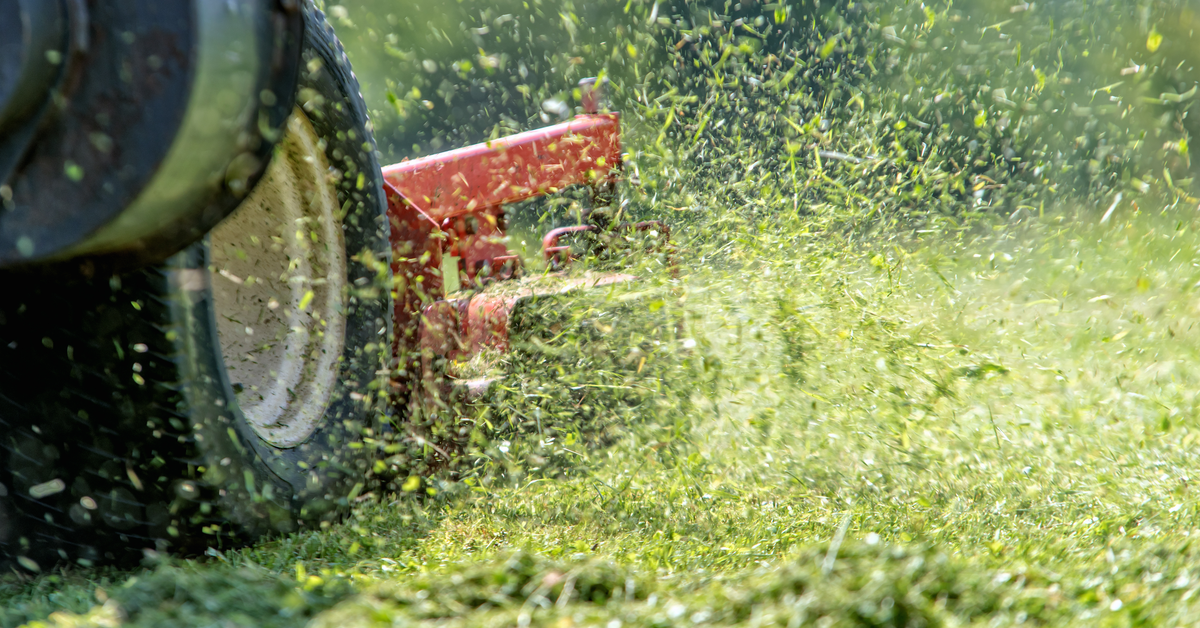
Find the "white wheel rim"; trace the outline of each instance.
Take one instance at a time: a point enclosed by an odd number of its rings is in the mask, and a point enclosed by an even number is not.
[[[302,110],[296,108],[288,121],[287,130],[263,178],[237,210],[214,229],[210,236],[212,297],[223,361],[245,419],[262,439],[280,448],[293,447],[305,441],[322,421],[334,392],[345,335],[346,256],[335,184],[320,139]]]

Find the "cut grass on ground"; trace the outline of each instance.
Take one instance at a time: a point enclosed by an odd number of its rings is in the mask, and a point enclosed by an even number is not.
[[[978,230],[912,236],[912,240],[843,250],[824,238],[802,251],[752,259],[739,270],[694,268],[685,279],[686,363],[675,374],[694,391],[681,406],[648,408],[612,447],[582,451],[565,477],[528,473],[494,485],[459,486],[422,501],[403,494],[365,505],[344,523],[200,561],[177,561],[135,573],[74,571],[3,584],[0,623],[47,625],[298,625],[332,626],[445,625],[828,625],[1187,624],[1200,615],[1200,517],[1192,477],[1199,470],[1200,294],[1197,223],[1156,216],[1117,216],[1104,226],[1085,215],[1050,217]]]

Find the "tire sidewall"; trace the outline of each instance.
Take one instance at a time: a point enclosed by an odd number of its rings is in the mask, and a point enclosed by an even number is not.
[[[370,260],[388,261],[390,255],[382,180],[365,106],[344,51],[320,11],[307,6],[299,91],[312,90],[324,98],[325,106],[304,107],[324,145],[329,164],[341,173],[337,186],[347,260],[346,269],[350,293],[343,296],[345,335],[336,383],[322,421],[302,444],[282,449],[260,438],[243,415],[222,359],[213,304],[207,238],[169,261],[177,305],[176,319],[184,322],[179,348],[188,402],[199,422],[198,438],[207,450],[206,483],[216,486],[228,518],[255,536],[274,531],[287,532],[308,521],[327,519],[348,505],[348,497],[364,492],[370,466],[377,456],[372,437],[379,433],[383,407],[381,374],[387,366],[391,312],[388,291],[377,286],[379,269],[372,267]]]
[[[368,482],[370,466],[378,455],[373,441],[381,418],[380,373],[388,363],[392,311],[387,288],[390,250],[382,181],[364,105],[342,49],[319,11],[305,7],[306,39],[300,89],[313,89],[334,107],[308,113],[332,165],[343,173],[338,189],[347,259],[346,331],[335,390],[322,422],[306,441],[293,448],[276,448],[260,439],[242,415],[222,360],[213,305],[207,243],[195,244],[161,264],[122,274],[71,275],[50,268],[0,274],[0,430],[0,569],[45,570],[56,564],[136,563],[147,549],[193,553],[212,547],[228,547],[332,517],[344,509],[358,484]]]

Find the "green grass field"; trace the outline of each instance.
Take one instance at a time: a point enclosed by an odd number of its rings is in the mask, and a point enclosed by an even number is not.
[[[1111,626],[1200,624],[1200,401],[1200,220],[1188,147],[1196,119],[1195,9],[1183,0],[1139,4],[1107,0],[1001,1],[710,2],[642,0],[605,4],[555,0],[423,3],[418,0],[350,0],[326,6],[364,84],[381,151],[390,160],[540,126],[545,98],[571,99],[570,88],[582,76],[609,75],[627,152],[621,216],[671,222],[682,268],[679,279],[644,278],[649,298],[624,300],[605,323],[584,305],[549,313],[609,337],[577,354],[534,343],[488,366],[514,371],[487,418],[522,431],[471,433],[454,482],[410,459],[393,495],[376,489],[341,523],[195,559],[149,557],[146,567],[0,576],[0,626],[604,626]],[[614,320],[670,326],[630,343]],[[580,357],[604,368],[555,370],[554,360]]]
[[[490,482],[446,486],[434,496],[390,495],[363,504],[342,524],[196,560],[174,560],[133,572],[75,570],[0,584],[0,625],[69,626],[402,626],[418,624],[459,626],[892,625],[1176,625],[1193,623],[1198,611],[1200,531],[1194,488],[1198,425],[1200,288],[1195,219],[1132,213],[1131,209],[1102,224],[1090,213],[990,222],[845,247],[824,237],[784,255],[745,256],[739,268],[692,268],[681,281],[686,324],[677,361],[662,376],[688,392],[642,405],[608,447],[569,447],[575,458],[552,472],[518,469]]]

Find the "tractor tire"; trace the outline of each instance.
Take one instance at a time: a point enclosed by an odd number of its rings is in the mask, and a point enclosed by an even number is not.
[[[266,175],[243,204],[205,239],[157,266],[119,275],[84,277],[28,273],[0,276],[0,570],[42,571],[59,564],[132,564],[150,551],[192,554],[212,547],[225,548],[334,518],[367,489],[383,415],[380,385],[390,350],[389,252],[386,202],[366,109],[342,48],[320,11],[306,5],[303,62],[295,108]]]

